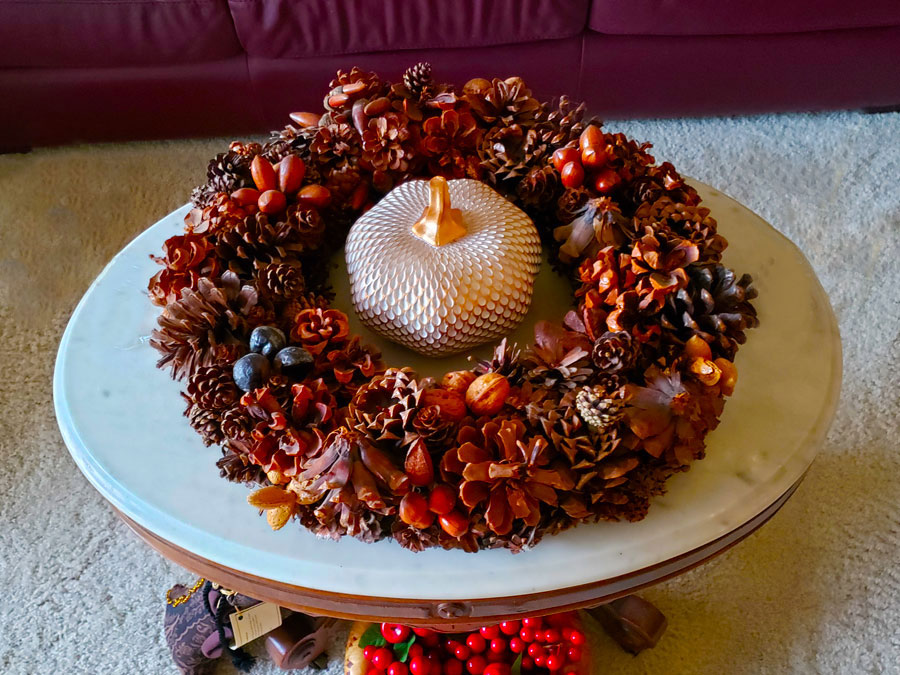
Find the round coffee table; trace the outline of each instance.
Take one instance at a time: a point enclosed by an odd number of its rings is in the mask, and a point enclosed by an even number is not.
[[[182,414],[181,386],[155,367],[156,354],[147,343],[158,311],[146,297],[146,283],[157,267],[148,255],[158,252],[165,239],[180,232],[187,207],[177,210],[141,234],[113,259],[85,295],[72,316],[61,343],[54,378],[55,405],[61,432],[77,465],[132,529],[160,553],[194,572],[244,594],[304,612],[345,618],[457,627],[604,603],[688,570],[731,547],[766,522],[796,490],[826,434],[838,400],[841,377],[841,348],[836,322],[827,297],[800,250],[759,217],[709,186],[696,184],[731,245],[724,261],[740,273],[751,272],[759,292],[757,303],[761,323],[736,357],[740,380],[718,427],[708,438],[707,457],[669,481],[667,494],[654,500],[646,520],[586,525],[546,539],[533,549],[516,555],[500,549],[470,554],[459,551],[429,550],[415,554],[388,540],[368,545],[353,539],[322,540],[295,526],[274,533],[246,502],[247,488],[222,481],[215,466],[218,448],[205,448]],[[545,271],[536,293],[531,318],[562,312],[558,283]],[[444,373],[446,363],[417,361],[404,350],[381,343],[387,361]],[[341,273],[335,275],[338,308],[351,309]],[[517,337],[528,343],[528,324]]]

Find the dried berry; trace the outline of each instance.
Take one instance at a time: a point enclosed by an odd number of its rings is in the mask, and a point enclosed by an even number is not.
[[[302,379],[311,372],[315,361],[313,356],[306,350],[300,347],[294,346],[290,346],[279,350],[272,361],[278,371],[295,379]]]
[[[251,352],[259,353],[269,358],[271,358],[286,345],[286,338],[283,332],[275,326],[258,326],[252,331],[249,342]]]

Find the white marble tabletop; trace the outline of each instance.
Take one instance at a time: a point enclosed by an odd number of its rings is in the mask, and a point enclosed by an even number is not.
[[[829,301],[804,256],[794,245],[756,215],[710,187],[697,185],[730,244],[724,263],[755,278],[761,327],[751,331],[737,358],[739,381],[735,395],[727,403],[720,427],[708,437],[707,458],[670,480],[668,494],[653,501],[648,517],[639,523],[604,523],[579,527],[546,539],[534,549],[517,555],[501,550],[468,554],[458,551],[429,550],[415,555],[389,540],[370,545],[346,537],[338,542],[317,539],[297,525],[274,533],[246,502],[247,488],[221,480],[215,465],[219,449],[205,448],[184,417],[179,385],[154,366],[158,354],[147,344],[158,310],[147,299],[146,283],[157,267],[148,256],[159,252],[163,240],[181,231],[185,206],[144,231],[107,265],[75,310],[60,345],[54,378],[54,398],[60,429],[76,463],[101,494],[127,516],[169,542],[225,566],[268,579],[324,591],[394,598],[469,599],[529,594],[602,581],[670,560],[729,533],[770,506],[805,473],[825,436],[838,399],[841,376],[840,338]],[[526,344],[535,317],[561,316],[568,300],[565,287],[546,269],[540,274],[531,315],[513,337]],[[427,375],[444,373],[452,363],[411,357],[407,350],[378,341],[389,364],[414,366]],[[335,305],[352,314],[345,275],[340,269],[333,276],[338,295]]]

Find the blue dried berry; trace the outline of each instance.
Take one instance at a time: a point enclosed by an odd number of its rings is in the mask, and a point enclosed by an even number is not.
[[[314,357],[306,350],[300,347],[295,346],[291,346],[283,349],[278,352],[274,359],[275,366],[282,373],[296,379],[303,379],[312,369],[314,362]]]
[[[277,352],[284,348],[287,343],[284,333],[279,329],[273,326],[258,326],[251,333],[249,344],[251,352],[259,353],[271,359]]]
[[[268,359],[263,355],[256,353],[249,353],[240,358],[234,363],[233,370],[233,376],[235,383],[242,391],[247,392],[257,388],[263,387],[267,382],[270,370],[270,364]]]

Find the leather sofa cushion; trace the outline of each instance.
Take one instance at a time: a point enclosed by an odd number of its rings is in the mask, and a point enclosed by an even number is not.
[[[400,50],[475,47],[569,37],[581,33],[585,27],[589,0],[568,0],[561,2],[550,0],[228,0],[238,35],[248,55],[266,58],[297,58]]]
[[[27,68],[66,67],[118,67],[134,65],[155,65],[218,60],[239,54],[242,50],[236,36],[226,0],[0,0],[0,67]]]
[[[900,25],[900,0],[859,0],[855,2],[838,0],[593,0],[588,23],[590,29],[600,33],[630,35],[728,35],[773,34],[854,28],[895,26]]]

